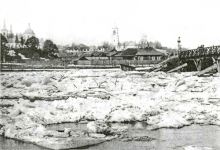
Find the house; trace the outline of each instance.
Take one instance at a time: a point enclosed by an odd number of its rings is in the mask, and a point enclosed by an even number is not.
[[[166,55],[163,53],[154,49],[153,47],[147,47],[143,49],[137,53],[135,55],[138,61],[139,60],[155,60],[159,61],[165,58]]]
[[[114,56],[121,52],[117,51],[113,51],[115,52],[110,52],[107,54],[107,58],[108,56],[109,60],[112,60],[116,57]]]
[[[84,54],[80,56],[79,60],[107,60],[108,58],[106,53],[98,51],[92,51],[94,52],[90,52],[84,53]]]
[[[121,51],[113,57],[115,58],[113,59],[117,59],[130,60],[135,60],[135,56],[139,51],[139,49],[135,48],[129,48],[123,51]]]

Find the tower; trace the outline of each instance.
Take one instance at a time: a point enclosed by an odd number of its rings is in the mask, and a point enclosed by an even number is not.
[[[12,25],[10,25],[10,32],[12,35]]]
[[[7,39],[8,31],[5,25],[5,20],[4,18],[4,23],[3,27],[1,31],[1,32]]]
[[[119,48],[119,38],[118,29],[114,24],[114,27],[112,29],[112,43],[115,49],[118,50]]]
[[[14,36],[12,30],[12,25],[10,25],[10,30],[8,34],[8,38],[13,38]],[[8,42],[9,42],[9,41],[8,40]]]

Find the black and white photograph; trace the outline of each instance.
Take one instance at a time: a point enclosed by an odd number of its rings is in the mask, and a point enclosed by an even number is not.
[[[220,150],[220,0],[215,0],[0,0],[0,137],[0,150],[70,150],[77,149],[100,150]]]

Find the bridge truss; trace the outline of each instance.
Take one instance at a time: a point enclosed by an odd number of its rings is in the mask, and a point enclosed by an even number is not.
[[[179,58],[180,62],[186,62],[192,60],[194,61],[196,67],[199,72],[198,74],[200,75],[205,73],[211,70],[216,69],[217,69],[220,74],[220,46],[204,47],[204,45],[201,46],[196,49],[189,50],[183,51],[182,50],[179,54]],[[213,62],[213,65],[206,68],[202,71],[202,65],[205,59],[207,59],[208,58],[212,58]]]
[[[181,51],[179,55],[179,59],[181,60],[188,59],[194,59],[204,57],[219,57],[220,55],[220,46],[205,47],[201,46],[203,47],[199,47],[196,49],[189,50],[185,51]]]

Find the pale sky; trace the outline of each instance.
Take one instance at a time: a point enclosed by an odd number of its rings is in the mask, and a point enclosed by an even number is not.
[[[188,48],[196,48],[204,43],[205,46],[220,45],[220,0],[0,0],[0,27],[2,30],[4,18],[5,19],[7,28],[9,31],[11,23],[13,28],[14,33],[19,32],[23,33],[27,27],[29,22],[37,37],[45,39],[51,39],[57,44],[84,43],[90,45],[96,45],[103,41],[111,41],[112,28],[115,23],[119,30],[119,40],[120,42],[132,40],[136,42],[142,33],[146,34],[149,41],[160,41],[162,45],[174,48],[177,48],[177,40],[180,35],[181,38],[182,46]]]

